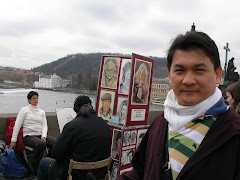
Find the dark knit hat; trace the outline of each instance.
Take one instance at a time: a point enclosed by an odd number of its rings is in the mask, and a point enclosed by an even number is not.
[[[73,108],[75,112],[78,112],[80,107],[86,104],[92,103],[91,99],[87,96],[78,96],[75,100],[74,104],[74,108]]]

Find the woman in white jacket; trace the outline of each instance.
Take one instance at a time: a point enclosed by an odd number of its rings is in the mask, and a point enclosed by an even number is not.
[[[17,116],[17,117],[13,131],[12,137],[10,145],[10,148],[14,148],[16,147],[16,143],[19,131],[22,126],[23,130],[23,142],[25,146],[28,146],[33,148],[34,149],[33,154],[33,159],[31,163],[32,167],[30,167],[34,174],[36,174],[38,167],[38,165],[43,155],[45,148],[47,147],[51,148],[51,147],[55,140],[56,139],[50,136],[47,136],[47,129],[48,131],[46,116],[44,111],[38,107],[38,93],[34,91],[30,91],[27,96],[29,104],[28,106],[22,108]]]

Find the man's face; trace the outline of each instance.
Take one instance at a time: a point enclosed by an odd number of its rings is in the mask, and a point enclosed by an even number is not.
[[[123,120],[126,120],[127,118],[127,106],[125,105],[123,105],[121,111],[121,115]]]
[[[106,76],[108,79],[112,79],[113,76],[116,70],[115,63],[112,61],[108,61],[106,64]]]
[[[216,86],[220,81],[222,70],[220,66],[215,72],[214,69],[214,65],[208,56],[201,50],[197,49],[192,51],[186,51],[176,50],[174,54],[170,70],[170,73],[168,70],[168,76],[174,92],[177,98],[180,105],[186,106],[190,106],[195,105],[203,101],[209,97],[215,92]]]
[[[111,100],[109,99],[105,100],[102,100],[103,113],[104,112],[108,112],[111,104]]]

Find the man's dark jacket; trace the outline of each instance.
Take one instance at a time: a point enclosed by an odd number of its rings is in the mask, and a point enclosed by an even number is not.
[[[186,163],[179,175],[178,174],[177,180],[214,180],[212,179],[221,180],[240,180],[240,117],[231,107],[226,112],[218,117],[208,132],[197,150]],[[122,175],[119,180],[139,179],[150,180],[162,180],[162,163],[165,144],[166,132],[168,123],[164,118],[162,113],[160,113],[153,122],[146,133],[133,158],[132,164],[134,168],[133,170]]]
[[[99,161],[108,158],[110,155],[110,128],[106,122],[101,118],[96,115],[94,111],[92,111],[89,117],[84,117],[79,115],[74,119],[65,125],[62,132],[53,145],[51,154],[53,158],[57,160],[57,161],[54,167],[50,168],[49,179],[53,180],[62,179],[66,180],[69,164],[69,160],[72,159],[75,161],[84,162],[90,162]],[[73,170],[72,174],[74,179],[86,179],[86,171]],[[106,173],[105,168],[91,171],[97,178],[104,178]]]

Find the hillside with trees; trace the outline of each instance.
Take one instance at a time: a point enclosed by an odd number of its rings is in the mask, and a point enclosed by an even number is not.
[[[32,71],[37,72],[41,72],[45,74],[51,74],[55,73],[60,76],[63,77],[68,77],[73,75],[77,75],[81,74],[82,75],[89,74],[92,76],[98,76],[99,74],[101,59],[103,55],[107,55],[122,56],[131,57],[131,55],[122,54],[106,53],[89,53],[87,54],[80,53],[76,54],[68,55],[64,57],[52,62],[32,69]],[[167,69],[166,64],[166,58],[152,57],[152,56],[148,58],[150,58],[154,59],[154,74],[153,76],[157,78],[163,78],[167,77],[167,72],[166,74]]]
[[[64,57],[52,62],[32,69],[32,71],[47,74],[51,74],[55,73],[60,76],[64,78],[67,78],[71,76],[71,77],[73,81],[73,85],[72,83],[73,88],[86,88],[92,90],[96,90],[97,88],[99,74],[102,56],[105,55],[121,56],[126,57],[131,57],[131,55],[122,54],[104,53],[87,53],[89,54],[77,53],[79,54],[66,55],[68,56]],[[154,59],[154,64],[153,77],[158,78],[163,78],[167,77],[167,75],[166,58],[152,57],[148,57]]]

